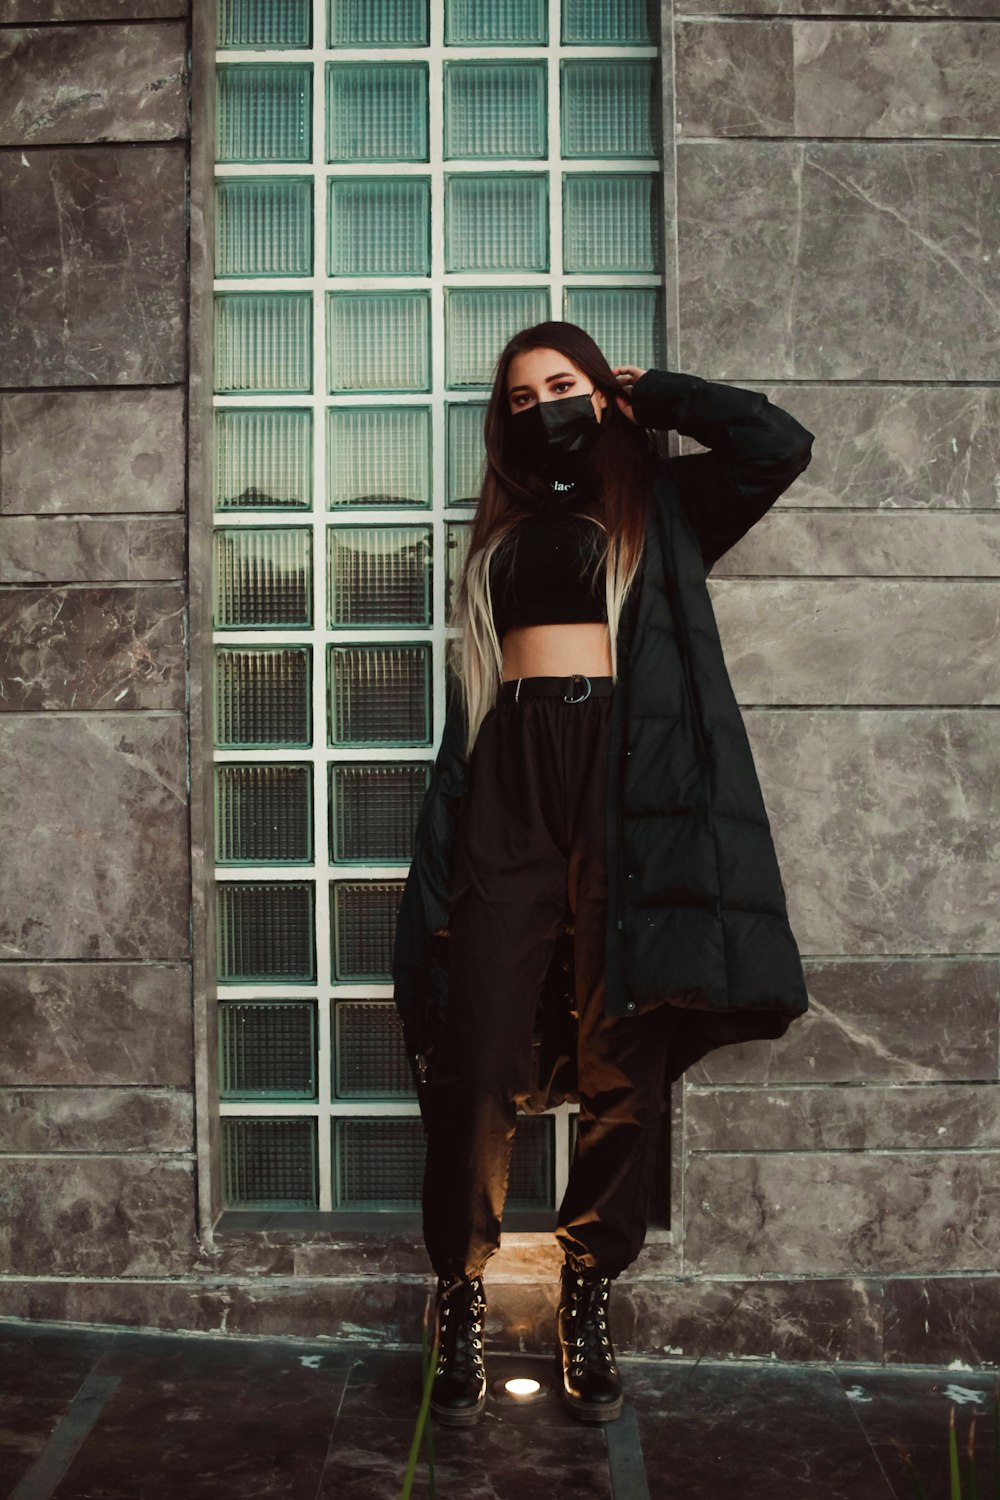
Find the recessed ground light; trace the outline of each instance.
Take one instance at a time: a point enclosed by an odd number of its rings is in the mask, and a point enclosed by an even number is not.
[[[531,1376],[513,1376],[493,1381],[492,1390],[495,1397],[509,1404],[524,1407],[547,1399],[550,1393],[549,1385]]]

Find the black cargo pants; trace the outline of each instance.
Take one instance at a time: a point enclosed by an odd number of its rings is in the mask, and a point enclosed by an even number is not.
[[[555,1233],[571,1263],[615,1278],[636,1258],[644,1243],[658,1138],[667,1049],[678,1012],[668,1004],[627,1016],[605,1016],[605,929],[607,897],[605,801],[612,677],[519,678],[504,683],[473,744],[456,828],[449,927],[449,1018],[440,1084],[428,1114],[422,1226],[432,1265],[441,1276],[478,1275],[499,1246],[519,1097],[527,1094],[535,1010],[557,937],[569,917],[574,926],[579,1092],[578,1138]]]

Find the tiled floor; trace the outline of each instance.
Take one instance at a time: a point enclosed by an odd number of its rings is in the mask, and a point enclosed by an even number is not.
[[[330,1344],[68,1330],[50,1325],[0,1322],[0,1495],[14,1500],[151,1500],[257,1500],[388,1500],[401,1494],[419,1400],[420,1354]],[[948,1414],[954,1406],[961,1452],[975,1412],[979,1496],[993,1500],[993,1399],[997,1378],[990,1372],[642,1359],[618,1356],[627,1397],[623,1417],[607,1427],[582,1424],[562,1408],[556,1392],[532,1407],[516,1409],[492,1393],[481,1423],[471,1430],[431,1427],[440,1500],[705,1500],[889,1500],[916,1495],[892,1441],[901,1440],[913,1454],[928,1500],[948,1500]],[[521,1372],[551,1382],[551,1360],[488,1351],[489,1382]],[[423,1458],[412,1491],[413,1500],[430,1494]]]

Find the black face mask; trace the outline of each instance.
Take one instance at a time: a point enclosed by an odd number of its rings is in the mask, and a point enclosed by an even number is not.
[[[591,448],[599,433],[599,425],[590,394],[585,394],[536,403],[523,411],[514,413],[513,431],[522,452],[536,461],[550,466],[563,460],[576,460]]]

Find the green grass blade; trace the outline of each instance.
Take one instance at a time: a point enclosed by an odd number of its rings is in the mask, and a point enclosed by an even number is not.
[[[423,1378],[423,1390],[410,1449],[400,1500],[410,1500],[411,1492],[422,1439],[426,1428],[430,1489],[431,1500],[436,1500],[436,1490],[432,1446],[428,1416],[438,1349],[438,1344],[436,1336],[428,1353],[427,1316],[426,1312],[421,1330]]]
[[[897,1450],[915,1489],[917,1500],[926,1500],[926,1496],[917,1471],[910,1455],[904,1444],[899,1440],[895,1438],[891,1440]]]
[[[953,1404],[950,1408],[949,1425],[949,1460],[950,1482],[950,1500],[962,1500],[962,1491],[958,1458],[955,1424],[955,1408]]]

